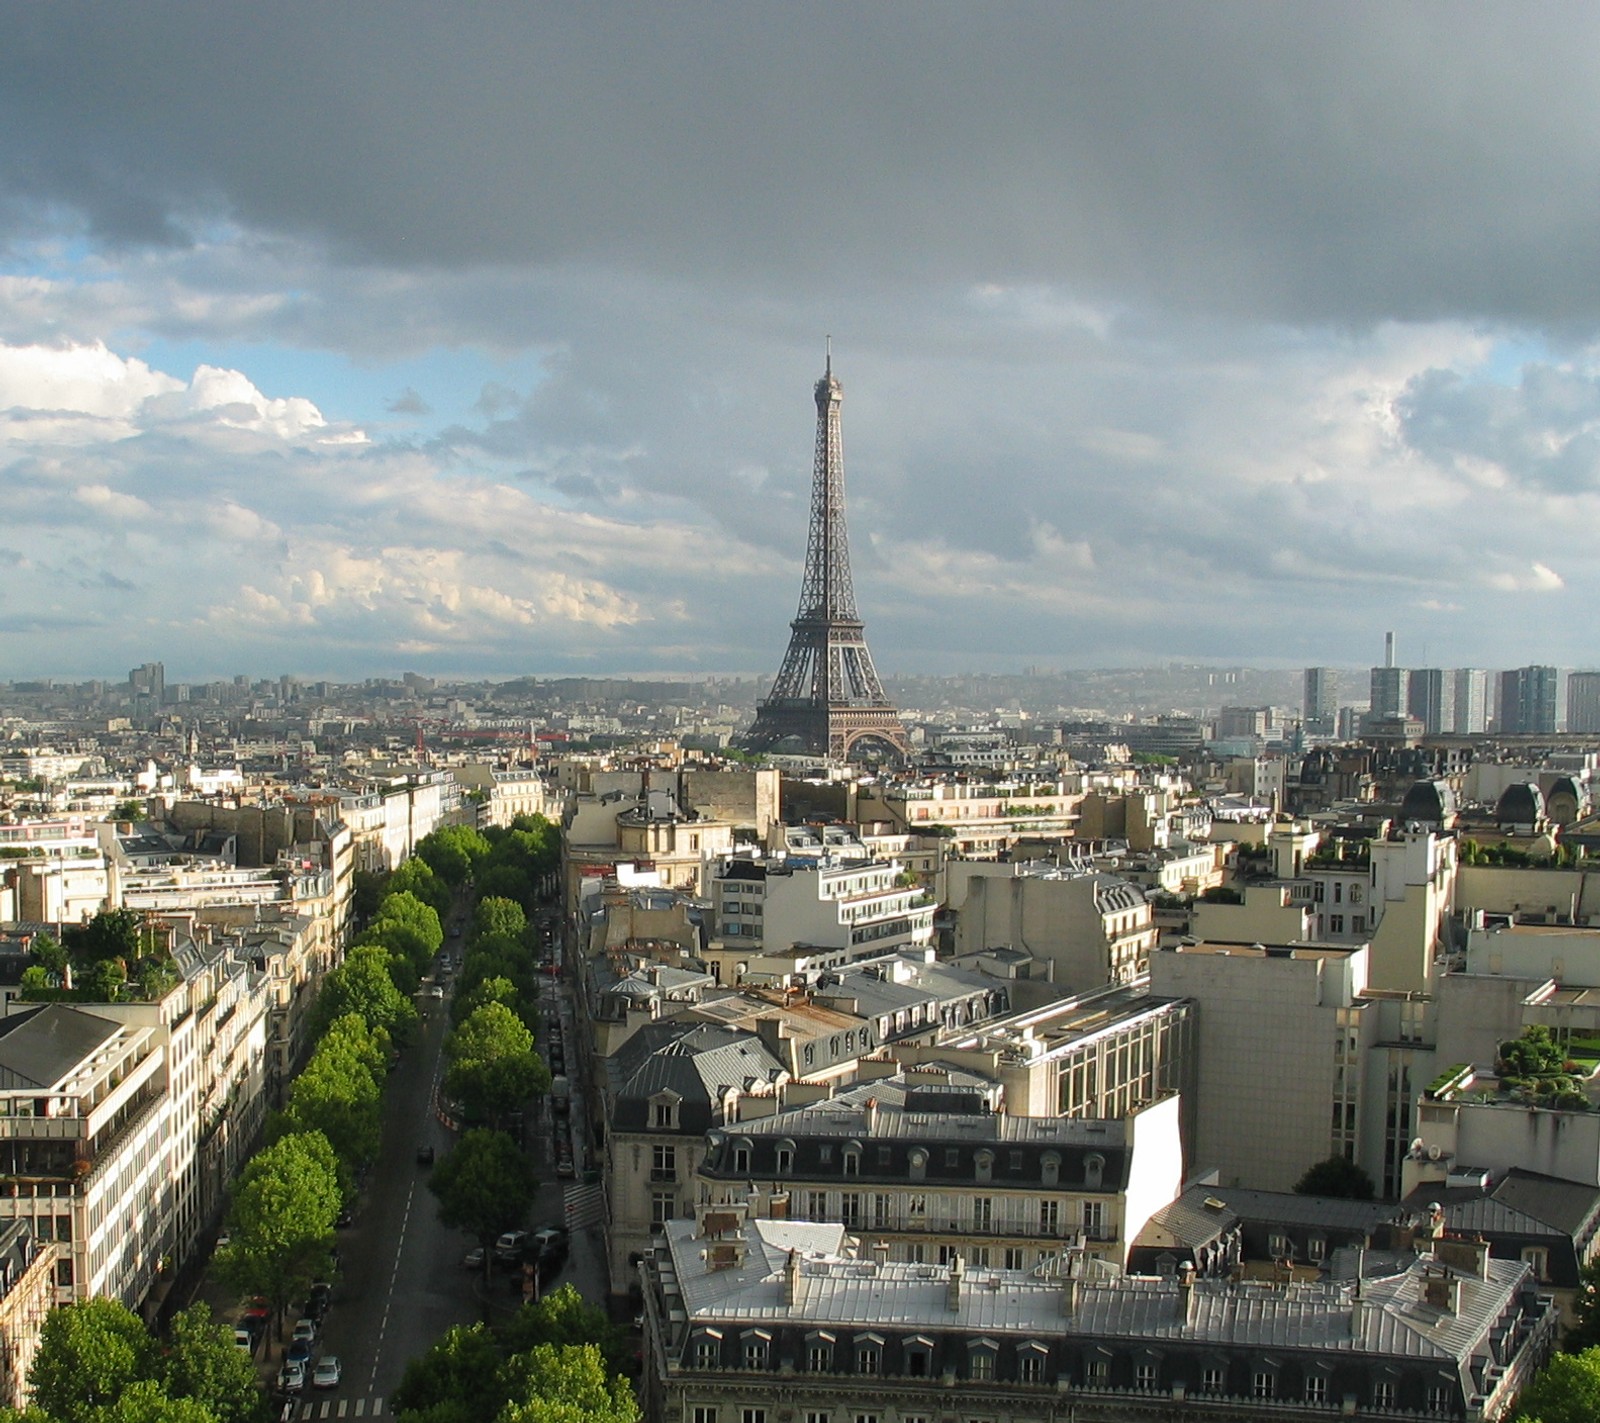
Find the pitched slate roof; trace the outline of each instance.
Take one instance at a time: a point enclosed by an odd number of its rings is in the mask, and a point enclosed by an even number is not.
[[[0,1090],[49,1089],[60,1084],[107,1043],[124,1031],[124,1024],[62,1003],[51,1003],[31,1012],[0,1018]]]

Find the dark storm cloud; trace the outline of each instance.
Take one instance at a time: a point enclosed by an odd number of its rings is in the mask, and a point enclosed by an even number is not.
[[[1600,18],[1591,7],[1149,5],[759,4],[445,6],[414,4],[13,5],[0,23],[0,160],[11,214],[18,198],[79,209],[101,238],[138,245],[203,234],[218,219],[325,241],[355,260],[421,266],[584,263],[738,285],[855,289],[884,283],[1042,281],[1248,315],[1339,322],[1465,314],[1516,321],[1591,324],[1598,312],[1600,93],[1591,76]]]

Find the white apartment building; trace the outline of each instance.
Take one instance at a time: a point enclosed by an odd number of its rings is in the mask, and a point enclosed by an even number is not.
[[[924,949],[932,943],[934,906],[920,887],[902,884],[903,868],[898,861],[762,860],[726,856],[712,870],[709,887],[714,917],[713,939],[707,954],[726,984],[736,982],[747,973],[780,974],[799,970],[794,955],[802,951],[806,968],[827,969],[905,949]]]

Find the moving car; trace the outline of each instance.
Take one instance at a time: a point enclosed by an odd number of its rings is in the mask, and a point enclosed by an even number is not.
[[[313,1373],[312,1383],[315,1388],[336,1388],[340,1385],[342,1373],[340,1362],[337,1356],[327,1355],[318,1362]]]
[[[435,1148],[431,1145],[418,1146],[416,1160],[419,1165],[433,1165],[435,1158]]]
[[[517,1263],[521,1258],[525,1246],[529,1238],[529,1232],[521,1230],[514,1230],[503,1233],[497,1240],[494,1246],[496,1257],[505,1263]]]

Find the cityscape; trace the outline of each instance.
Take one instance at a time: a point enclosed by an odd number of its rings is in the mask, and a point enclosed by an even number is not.
[[[1593,1418],[1600,1378],[1600,654],[1593,630],[1600,317],[1594,298],[1592,12],[1353,7],[637,7],[179,4],[157,10],[18,8],[0,21],[0,651],[0,1423],[1278,1423],[1307,1419],[1556,1423]]]

